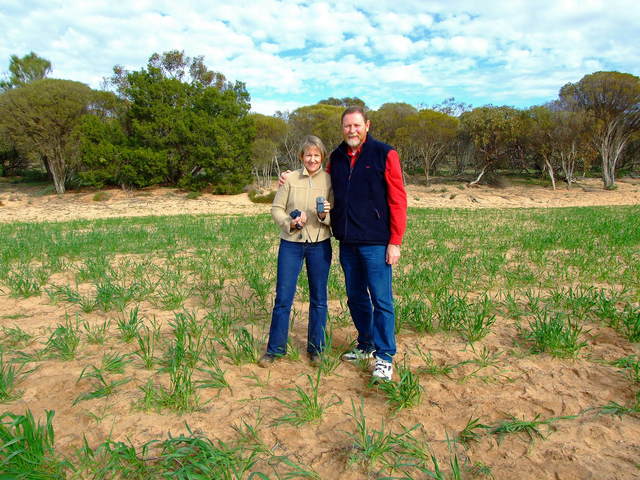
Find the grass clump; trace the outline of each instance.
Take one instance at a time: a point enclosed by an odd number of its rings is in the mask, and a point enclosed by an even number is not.
[[[19,326],[15,325],[14,327],[1,327],[2,333],[0,337],[0,346],[7,348],[23,347],[29,344],[33,339],[33,335],[27,332]]]
[[[0,465],[1,478],[12,479],[35,479],[62,480],[66,478],[65,472],[71,468],[71,464],[59,458],[54,449],[54,432],[52,423],[54,415],[54,411],[46,411],[46,420],[44,425],[36,421],[28,409],[24,415],[17,415],[10,413],[5,413],[0,416]]]
[[[129,343],[136,339],[138,333],[138,329],[142,326],[143,319],[139,314],[139,306],[136,306],[129,312],[128,316],[121,315],[117,320],[117,327],[120,333],[121,338],[125,343]]]
[[[90,344],[99,345],[104,345],[110,325],[111,325],[111,320],[107,319],[100,323],[92,325],[86,321],[83,322],[82,327],[84,329],[87,342]]]
[[[439,363],[435,360],[430,352],[425,352],[418,346],[416,346],[416,351],[417,353],[423,361],[423,365],[418,368],[417,372],[435,376],[449,376],[458,365],[445,364]]]
[[[529,322],[529,328],[521,330],[521,336],[526,340],[532,343],[532,348],[533,353],[548,353],[554,357],[567,358],[575,358],[582,349],[587,346],[587,343],[581,340],[581,336],[584,332],[583,327],[572,321],[560,313],[549,314],[545,309],[537,314],[533,320]]]
[[[319,390],[321,373],[319,370],[314,381],[310,375],[306,375],[310,387],[308,392],[299,386],[285,390],[293,393],[296,398],[293,400],[286,400],[276,397],[271,397],[287,409],[291,412],[274,420],[274,425],[287,424],[298,426],[320,419],[325,410],[334,405],[341,403],[340,399],[330,402],[326,404],[322,404],[319,399]]]
[[[532,420],[521,420],[512,415],[507,419],[494,426],[489,427],[488,432],[498,437],[498,443],[500,443],[504,436],[508,434],[513,434],[524,433],[532,442],[537,438],[544,439],[546,438],[540,429],[541,426],[548,426],[559,420],[576,418],[576,416],[568,416],[554,417],[546,419],[541,419],[539,414]]]
[[[71,322],[68,316],[67,316],[64,324],[59,324],[57,328],[53,331],[47,342],[45,350],[52,356],[64,360],[70,360],[74,359],[81,341],[80,332],[80,325],[77,316],[75,322]]]
[[[111,194],[109,192],[103,191],[98,191],[100,192],[96,192],[91,199],[95,202],[102,202],[107,201],[111,198]]]
[[[491,428],[487,425],[481,423],[479,418],[474,419],[470,418],[465,426],[459,433],[457,437],[457,440],[464,445],[467,446],[472,442],[477,441],[484,435],[480,432],[483,430],[487,430]]]
[[[392,412],[396,413],[405,408],[409,408],[418,405],[420,402],[421,396],[424,389],[421,385],[419,377],[406,366],[406,362],[397,366],[397,374],[400,379],[396,382],[393,381],[378,383],[377,388],[384,392]]]
[[[0,351],[0,403],[6,403],[14,400],[18,398],[23,394],[15,388],[28,374],[33,372],[33,370],[26,371],[24,364],[17,366],[4,359],[4,353]]]
[[[131,380],[127,378],[108,382],[107,381],[103,373],[103,369],[96,368],[96,367],[92,365],[89,367],[85,367],[78,378],[77,383],[86,378],[94,380],[94,386],[92,391],[80,395],[74,400],[73,405],[75,405],[81,401],[107,397],[111,396],[115,391],[118,386],[128,383]]]
[[[640,342],[640,308],[627,305],[618,324],[618,329],[625,338],[631,342]]]
[[[218,339],[218,342],[224,351],[224,355],[235,365],[240,365],[257,362],[260,354],[259,342],[244,326],[233,333],[233,339]]]

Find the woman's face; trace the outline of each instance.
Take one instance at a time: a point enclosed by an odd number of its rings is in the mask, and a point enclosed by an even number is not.
[[[322,161],[322,156],[320,151],[316,146],[312,146],[305,149],[302,158],[303,163],[307,171],[311,175],[313,175],[319,171],[321,167]]]

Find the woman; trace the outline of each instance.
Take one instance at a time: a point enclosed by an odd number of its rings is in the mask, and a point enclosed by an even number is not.
[[[277,225],[281,228],[277,275],[276,296],[273,310],[268,343],[266,352],[259,361],[259,366],[268,367],[278,358],[286,354],[290,314],[299,274],[305,261],[310,292],[307,350],[312,364],[317,365],[320,361],[320,356],[325,344],[325,331],[327,315],[327,282],[332,254],[330,239],[331,235],[329,214],[332,198],[330,176],[321,168],[326,156],[326,150],[321,140],[317,137],[309,135],[304,138],[298,151],[303,166],[288,176],[285,183],[279,188],[272,205],[272,216]],[[319,197],[324,198],[319,209],[317,201]]]

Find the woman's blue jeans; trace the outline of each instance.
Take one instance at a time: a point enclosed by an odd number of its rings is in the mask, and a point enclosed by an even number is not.
[[[375,350],[375,356],[391,362],[396,352],[395,333],[395,316],[392,292],[392,266],[386,263],[386,245],[348,244],[340,242],[340,260],[345,276],[346,290],[351,316],[358,333],[357,346],[360,350],[370,352]]]
[[[292,242],[281,239],[278,256],[277,278],[275,303],[272,314],[267,353],[275,355],[284,355],[286,352],[291,310],[299,274],[305,261],[310,294],[307,348],[308,353],[319,353],[324,349],[327,314],[327,283],[332,254],[330,239],[319,242]]]

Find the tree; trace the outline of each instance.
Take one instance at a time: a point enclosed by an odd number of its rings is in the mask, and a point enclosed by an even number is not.
[[[251,148],[252,156],[253,172],[256,178],[258,187],[268,187],[275,167],[278,176],[280,172],[278,160],[279,152],[279,146],[282,145],[287,135],[288,129],[287,123],[280,118],[255,113],[251,115],[256,131],[256,135]]]
[[[208,70],[201,57],[190,58],[180,51],[172,51],[150,56],[146,69],[130,72],[116,65],[111,82],[128,105],[125,120],[128,143],[120,176],[125,183],[141,186],[157,183],[166,183],[199,188],[211,183],[219,193],[237,192],[249,181],[251,169],[250,148],[254,133],[249,111],[249,96],[242,82],[229,83],[222,74]]]
[[[519,129],[520,112],[512,107],[504,106],[498,107],[490,105],[476,108],[469,112],[463,113],[460,118],[462,128],[464,132],[473,143],[478,154],[480,162],[479,166],[480,172],[478,176],[470,185],[477,184],[486,172],[493,169],[500,163],[508,159],[508,155],[518,137]]]
[[[398,102],[400,103],[386,103],[380,106],[378,110],[370,112],[369,117],[371,121],[371,130],[374,135],[381,140],[395,146],[398,142],[397,133],[398,129],[404,126],[406,118],[417,113],[417,109],[410,104]]]
[[[340,128],[340,120],[343,110],[343,107],[324,104],[318,104],[299,108],[289,114],[289,134],[287,138],[287,154],[289,158],[289,162],[291,166],[298,165],[299,163],[297,148],[300,141],[305,135],[314,135],[320,138],[329,150],[338,145],[342,140],[342,136]]]
[[[559,93],[560,100],[567,110],[582,111],[592,117],[595,125],[593,139],[602,161],[602,171],[604,187],[608,189],[615,187],[615,172],[621,156],[630,138],[640,127],[640,78],[634,75],[626,73],[601,71],[585,76],[577,83],[569,83],[562,87]]]
[[[43,79],[34,81],[19,88],[8,90],[0,96],[0,127],[20,152],[36,154],[40,158],[53,181],[57,193],[65,193],[65,184],[74,162],[78,157],[77,144],[73,140],[73,132],[83,115],[88,112],[95,97],[94,92],[85,84],[67,80]]]
[[[20,59],[17,55],[11,55],[9,69],[10,74],[8,81],[0,81],[0,90],[7,90],[13,88],[20,87],[32,82],[43,79],[51,72],[51,62],[39,56],[33,52],[31,52]]]
[[[366,105],[364,101],[357,97],[346,97],[340,98],[330,97],[330,98],[319,101],[318,104],[322,104],[342,107],[345,108],[352,106],[359,106],[365,109],[367,109]]]
[[[441,112],[451,116],[459,117],[460,115],[472,109],[472,104],[467,104],[461,101],[460,102],[456,101],[455,97],[450,97],[445,99],[439,104],[434,104],[430,109]]]
[[[442,158],[457,136],[459,124],[458,119],[447,114],[429,109],[424,109],[405,118],[404,125],[397,130],[398,147],[402,150],[404,159],[410,151],[421,160],[422,166],[428,183],[430,172]]]
[[[551,110],[544,106],[535,106],[530,108],[527,112],[530,120],[529,137],[530,142],[536,151],[542,158],[546,169],[550,177],[554,191],[556,188],[553,160],[556,152],[556,131],[558,127],[557,118]]]

